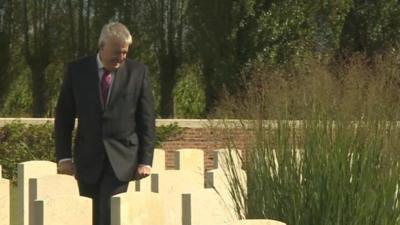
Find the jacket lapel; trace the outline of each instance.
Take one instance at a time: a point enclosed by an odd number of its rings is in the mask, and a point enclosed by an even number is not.
[[[88,70],[88,90],[94,98],[96,109],[97,109],[101,112],[103,108],[100,99],[100,91],[99,82],[98,67],[96,59],[96,56],[94,56],[90,58],[90,60]]]
[[[123,88],[123,85],[127,82],[125,82],[127,74],[126,68],[125,67],[125,63],[122,63],[122,64],[118,70],[116,72],[112,85],[112,87],[108,102],[107,106],[111,106],[115,101],[115,100],[120,93],[120,92]]]

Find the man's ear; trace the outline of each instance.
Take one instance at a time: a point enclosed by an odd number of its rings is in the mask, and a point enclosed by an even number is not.
[[[102,50],[104,48],[104,44],[103,41],[100,45],[99,43],[99,50]]]

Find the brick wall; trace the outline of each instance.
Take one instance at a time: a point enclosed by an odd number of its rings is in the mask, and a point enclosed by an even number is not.
[[[224,129],[219,128],[215,129],[211,128],[187,128],[186,126],[181,134],[172,137],[162,144],[161,148],[166,151],[166,167],[169,169],[175,168],[175,164],[174,151],[178,149],[184,149],[191,148],[202,149],[204,152],[204,160],[206,169],[213,169],[213,151],[217,149],[227,148],[229,146],[234,142],[235,147],[244,151],[247,139],[247,135],[243,131],[239,130],[231,130],[228,132]]]
[[[245,149],[245,145],[248,138],[243,130],[235,129],[222,129],[219,120],[202,120],[180,119],[157,119],[156,124],[158,126],[167,125],[175,123],[184,130],[180,134],[172,137],[162,144],[161,148],[166,151],[166,167],[170,169],[175,168],[174,151],[178,149],[192,148],[201,149],[204,151],[204,160],[206,169],[213,169],[213,150],[229,147],[227,145],[234,143],[235,147],[239,149]],[[53,118],[0,118],[0,127],[6,124],[16,120],[26,123],[35,124],[39,124],[47,122],[53,122]]]

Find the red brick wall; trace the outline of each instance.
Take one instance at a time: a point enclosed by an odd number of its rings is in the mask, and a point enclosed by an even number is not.
[[[180,149],[191,148],[202,149],[204,152],[204,161],[206,170],[213,169],[213,150],[224,148],[227,148],[232,141],[234,141],[236,147],[242,150],[245,150],[245,145],[247,138],[243,131],[237,130],[229,130],[230,136],[226,130],[222,129],[198,128],[183,128],[183,132],[180,134],[172,137],[162,144],[161,148],[165,150],[166,156],[166,165],[167,169],[171,169],[175,168],[175,156],[174,151]],[[229,141],[229,136],[231,138]]]

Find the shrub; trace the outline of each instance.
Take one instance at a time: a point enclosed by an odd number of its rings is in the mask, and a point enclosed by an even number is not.
[[[48,160],[55,161],[53,131],[53,126],[51,123],[47,123],[38,125],[26,124],[16,121],[0,128],[0,164],[3,166],[5,178],[11,179],[15,181],[17,173],[17,164],[21,162],[32,160]]]
[[[204,89],[199,79],[200,69],[198,65],[192,66],[184,65],[179,71],[181,78],[178,82],[174,90],[175,114],[177,118],[203,118],[205,109],[205,96]]]
[[[53,123],[48,122],[43,124],[36,125],[23,123],[18,121],[15,121],[0,128],[0,164],[3,168],[5,178],[10,179],[15,183],[17,176],[17,163],[33,160],[44,160],[55,161],[55,145],[53,131]],[[183,130],[175,123],[157,127],[156,146],[158,147],[171,136],[179,134]]]

